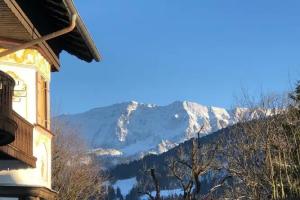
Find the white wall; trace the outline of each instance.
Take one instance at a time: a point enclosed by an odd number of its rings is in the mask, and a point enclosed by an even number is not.
[[[36,164],[36,168],[31,168],[23,164],[19,161],[13,160],[0,160],[0,185],[17,185],[40,186],[51,188],[51,143],[52,135],[43,129],[35,125],[33,133],[33,153],[37,160]],[[23,80],[26,85],[27,89],[27,93],[26,97],[22,97],[20,101],[16,102],[13,102],[13,109],[19,114],[32,124],[37,124],[37,103],[36,92],[37,94],[36,74],[38,71],[36,67],[31,65],[27,65],[10,63],[0,61],[0,70],[10,73],[12,72],[16,75]]]
[[[36,117],[36,71],[34,67],[35,66],[18,66],[18,67],[11,65],[3,64],[2,65],[0,61],[0,70],[5,72],[11,75],[14,74],[24,81],[25,84],[27,89],[26,93],[26,97],[20,97],[14,98],[19,100],[21,101],[14,101],[13,104],[13,109],[24,118],[28,121],[33,124],[35,124],[37,120]]]
[[[51,189],[51,137],[46,131],[40,130],[37,126],[34,130],[33,137],[34,142],[33,147],[34,152],[33,153],[37,160],[36,164],[36,168],[27,167],[19,161],[11,160],[1,160],[0,165],[0,185],[24,185],[39,186],[43,186]]]

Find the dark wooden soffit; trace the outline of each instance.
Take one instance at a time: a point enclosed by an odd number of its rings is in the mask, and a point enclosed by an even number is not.
[[[0,36],[1,38],[5,38],[9,37],[10,39],[15,40],[28,41],[32,39],[30,34],[28,34],[27,30],[23,27],[21,23],[18,19],[13,13],[4,1],[0,1]]]
[[[83,60],[90,62],[94,60],[98,61],[100,60],[100,56],[97,49],[88,32],[75,7],[71,0],[15,0],[42,36],[53,32],[59,30],[68,26],[70,22],[70,18],[71,14],[76,13],[78,16],[75,29],[69,33],[53,39],[47,42],[58,56],[62,50],[64,50],[73,55],[74,55]]]
[[[52,200],[56,199],[57,192],[54,191],[44,187],[39,187],[21,186],[1,186],[0,184],[0,197],[17,197],[21,198],[28,197],[38,197],[42,199]]]
[[[21,44],[22,43],[30,41],[37,38],[42,37],[39,33],[16,2],[13,0],[0,0],[0,43],[1,47],[9,48],[9,47]],[[59,61],[57,56],[52,50],[50,46],[45,42],[44,42],[39,45],[40,46],[39,50],[43,55],[50,62],[52,66],[52,70],[55,71],[59,70]]]

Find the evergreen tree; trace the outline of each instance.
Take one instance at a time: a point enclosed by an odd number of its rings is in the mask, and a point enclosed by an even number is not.
[[[118,200],[124,200],[124,199],[121,192],[120,188],[117,188],[116,197]]]
[[[126,197],[126,200],[134,200],[139,199],[139,198],[141,194],[140,195],[139,191],[137,187],[134,187]]]
[[[115,200],[117,198],[116,195],[115,190],[112,188],[114,187],[108,186],[107,191],[107,197],[106,195],[105,200]]]
[[[295,102],[297,108],[300,109],[300,81],[298,81],[297,85],[294,92],[290,95],[291,99]]]

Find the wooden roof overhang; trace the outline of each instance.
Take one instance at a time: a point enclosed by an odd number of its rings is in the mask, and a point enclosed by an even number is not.
[[[15,45],[18,43],[24,43],[64,28],[68,26],[70,22],[70,16],[73,14],[77,14],[76,26],[74,30],[69,33],[40,44],[35,48],[40,48],[43,55],[49,60],[52,65],[52,71],[59,71],[59,55],[63,49],[64,50],[77,57],[88,62],[100,60],[100,56],[98,51],[91,38],[72,1],[70,0],[0,0],[0,44],[9,46]]]

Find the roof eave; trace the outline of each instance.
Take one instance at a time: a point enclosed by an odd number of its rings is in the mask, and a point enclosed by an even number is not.
[[[4,0],[4,3],[8,6],[11,11],[18,19],[27,31],[32,34],[32,38],[37,38],[41,37],[40,33],[37,31],[33,25],[30,20],[22,10],[18,4],[15,0]],[[34,48],[38,48],[41,53],[48,59],[51,64],[52,71],[59,71],[60,67],[59,59],[58,59],[57,55],[53,52],[51,48],[46,42],[42,42],[39,46],[41,48],[36,47]],[[6,39],[6,43],[10,43],[9,45],[14,44],[12,45],[17,45],[21,44],[27,41],[17,41],[11,40],[11,43],[10,41]]]
[[[93,56],[94,60],[98,62],[101,60],[101,57],[99,52],[96,46],[87,29],[76,8],[72,0],[63,0],[66,6],[69,11],[70,15],[73,14],[77,14],[76,26],[78,31],[79,31],[87,45],[90,51]]]

